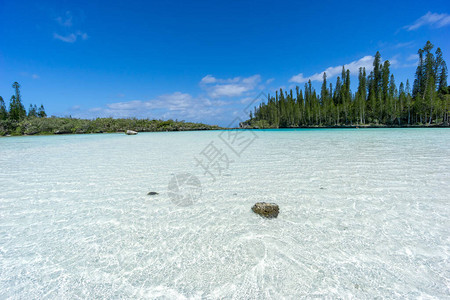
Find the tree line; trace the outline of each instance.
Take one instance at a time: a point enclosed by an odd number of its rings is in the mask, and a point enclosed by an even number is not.
[[[69,117],[65,118],[55,117],[54,116],[48,117],[42,104],[38,109],[36,105],[30,105],[28,112],[25,110],[20,92],[20,83],[14,82],[12,86],[15,92],[10,101],[8,110],[2,97],[0,95],[0,136],[9,135],[25,135],[48,134],[70,134],[75,133],[79,134],[86,133],[123,132],[127,130],[133,130],[142,132],[149,131],[176,131],[221,129],[218,126],[174,120],[156,120],[131,118],[125,119],[104,118],[88,119],[80,119]]]
[[[359,68],[357,92],[352,93],[350,86],[350,71],[343,66],[341,75],[337,77],[335,85],[327,82],[327,74],[323,73],[323,80],[320,92],[316,92],[312,85],[310,80],[305,85],[303,90],[298,87],[288,92],[281,89],[275,92],[275,96],[268,95],[268,103],[262,103],[250,113],[250,119],[242,124],[247,127],[260,128],[278,128],[315,126],[376,125],[404,126],[411,125],[437,125],[442,124],[448,126],[449,120],[450,88],[447,84],[448,70],[440,47],[433,53],[433,45],[429,40],[424,47],[418,50],[419,61],[416,71],[412,89],[408,80],[397,87],[394,76],[390,70],[390,64],[388,60],[382,62],[380,53],[376,52],[373,63],[373,69],[368,75],[365,68]]]

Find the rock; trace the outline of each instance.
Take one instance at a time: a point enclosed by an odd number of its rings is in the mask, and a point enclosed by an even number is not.
[[[138,132],[131,130],[127,130],[126,133],[128,135],[136,135]]]
[[[258,202],[252,207],[252,211],[255,213],[267,218],[275,218],[278,216],[279,212],[279,207],[277,204],[273,203]]]
[[[150,192],[146,195],[157,195],[160,193],[154,192]]]
[[[54,134],[69,134],[73,132],[66,130],[65,130],[56,130],[55,129]]]
[[[249,124],[246,122],[240,122],[239,124],[239,128],[244,129],[251,129],[251,125],[250,127]]]

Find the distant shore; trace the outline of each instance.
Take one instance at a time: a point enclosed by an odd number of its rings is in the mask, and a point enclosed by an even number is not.
[[[69,135],[78,135],[101,134],[124,134],[125,136],[126,131],[109,131],[107,132],[99,131],[97,132],[76,133],[66,132],[45,132],[33,134],[22,134],[20,135],[16,134],[12,134],[0,135],[0,138],[5,137],[16,137],[39,136],[46,136]],[[224,128],[204,129],[200,128],[198,129],[185,129],[169,130],[165,130],[143,131],[138,131],[138,133],[163,132],[172,132],[193,131],[203,131],[226,130],[230,130],[234,128]]]
[[[138,119],[134,118],[124,119],[107,118],[87,119],[66,118],[52,117],[47,118],[27,117],[20,121],[8,120],[0,120],[0,136],[21,136],[44,135],[67,134],[115,133],[124,133],[128,130],[142,132],[188,131],[211,130],[224,129],[216,125],[209,125],[201,123],[197,123],[174,120]]]
[[[364,125],[345,125],[321,126],[317,125],[309,126],[287,127],[260,127],[254,126],[254,127],[246,125],[239,127],[239,129],[339,129],[352,128],[356,129],[363,128],[450,128],[450,124],[442,124],[420,125],[387,125],[381,124],[377,125],[373,124],[368,125],[366,124]]]

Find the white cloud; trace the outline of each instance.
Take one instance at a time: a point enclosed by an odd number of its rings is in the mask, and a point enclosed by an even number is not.
[[[401,67],[401,64],[399,60],[400,59],[400,55],[396,54],[398,55],[393,56],[390,60],[389,58],[390,66],[394,68],[398,68]]]
[[[308,80],[315,81],[320,81],[323,79],[323,75],[324,71],[327,75],[327,79],[333,77],[339,74],[341,74],[342,70],[342,66],[336,66],[334,67],[330,67],[320,73],[316,73],[310,76],[306,77],[301,73],[294,76],[288,82],[300,83],[304,83],[310,81]],[[373,63],[374,57],[372,56],[365,56],[360,59],[349,63],[344,65],[345,69],[350,71],[350,73],[354,75],[358,73],[360,67],[366,68],[366,72],[370,71],[373,67]]]
[[[412,54],[408,56],[407,60],[410,61],[417,61],[419,59],[419,55],[417,54]]]
[[[415,30],[423,26],[429,25],[430,26],[438,28],[450,25],[450,15],[445,13],[440,14],[428,12],[428,13],[424,15],[415,21],[413,24],[402,27],[408,31],[410,31]]]
[[[139,110],[145,108],[146,104],[146,103],[140,100],[134,100],[132,101],[122,102],[107,104],[108,109],[118,111],[122,111],[120,112],[131,110]]]
[[[172,94],[162,95],[152,100],[145,101],[137,100],[107,104],[107,108],[113,111],[118,111],[122,113],[126,111],[133,111],[137,112],[142,110],[147,111],[154,109],[181,110],[187,109],[190,106],[194,104],[193,100],[191,95],[179,92],[176,92]]]
[[[394,49],[404,48],[408,48],[412,47],[415,43],[413,41],[409,41],[411,42],[398,43],[393,46]]]
[[[234,84],[227,84],[223,85],[218,85],[212,88],[212,90],[209,94],[214,98],[215,98],[223,96],[228,97],[239,96],[243,94],[245,92],[249,90],[250,89],[246,86]]]
[[[230,103],[224,101],[212,100],[200,97],[194,97],[188,93],[174,92],[176,93],[162,95],[152,100],[136,100],[119,102],[107,104],[106,107],[98,107],[90,109],[87,115],[91,114],[96,117],[100,116],[107,117],[125,118],[129,117],[175,119],[185,119],[199,121],[220,115],[223,110],[222,108]]]
[[[62,30],[65,31],[65,34],[59,34],[55,32],[54,32],[53,36],[54,38],[67,43],[72,43],[76,42],[79,37],[83,40],[89,39],[87,33],[83,32],[79,30],[75,31],[67,29],[70,27],[72,27],[73,23],[72,21],[73,19],[72,15],[70,11],[66,11],[65,16],[60,16],[55,19],[61,27],[66,27],[66,28]]]
[[[261,76],[259,74],[244,78],[238,77],[227,79],[218,79],[210,75],[204,76],[200,82],[200,86],[207,92],[209,96],[213,98],[226,97],[237,97],[245,95],[247,93],[253,91],[257,87],[261,80]]]
[[[206,75],[206,76],[202,78],[201,83],[205,84],[214,83],[218,80],[217,79],[211,75]]]
[[[80,37],[84,40],[88,39],[88,37],[87,33],[78,31],[77,34],[77,35],[82,36]]]
[[[310,77],[304,77],[303,73],[300,73],[292,77],[291,78],[289,81],[290,82],[302,83],[307,82],[310,80],[313,81],[318,81],[321,79],[316,79],[317,73],[314,75]]]
[[[275,79],[276,78],[270,78],[268,79],[267,79],[265,83],[268,84],[272,83]]]
[[[142,100],[120,101],[107,104],[101,107],[96,107],[86,110],[77,110],[71,109],[68,113],[74,116],[82,118],[103,117],[125,118],[130,117],[144,118],[171,119],[206,122],[213,124],[227,123],[231,110],[248,102],[254,100],[254,94],[260,89],[261,75],[256,75],[245,77],[237,77],[226,79],[216,78],[210,74],[201,79],[199,84],[202,92],[195,96],[187,93],[177,92],[162,95],[150,100]],[[117,95],[118,98],[123,95]]]
[[[63,36],[56,33],[53,34],[54,38],[62,41],[68,43],[73,43],[77,41],[78,37],[80,37],[84,40],[86,40],[88,37],[87,33],[82,32],[80,31],[76,31],[78,32],[68,34],[68,35]]]
[[[67,11],[63,17],[61,16],[57,17],[56,20],[61,26],[70,27],[73,25],[72,22],[72,15],[70,11]]]
[[[31,74],[27,72],[20,72],[20,75],[25,77],[29,77],[33,79],[39,79],[40,77],[40,76],[34,73],[31,73]]]
[[[77,39],[77,37],[74,33],[64,36],[60,35],[56,33],[53,34],[54,38],[60,40],[64,42],[70,43],[74,43]]]
[[[404,58],[401,57],[403,56],[398,55],[395,57],[403,58],[398,60],[396,65],[394,65],[394,68],[409,68],[418,66],[419,58],[418,54],[410,54],[410,55]]]

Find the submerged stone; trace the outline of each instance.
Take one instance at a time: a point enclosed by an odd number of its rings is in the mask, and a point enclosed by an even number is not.
[[[138,132],[131,130],[127,130],[126,133],[128,135],[136,135]]]
[[[279,207],[277,204],[273,203],[258,202],[252,207],[252,211],[255,213],[267,218],[275,218],[278,216],[279,212]]]

